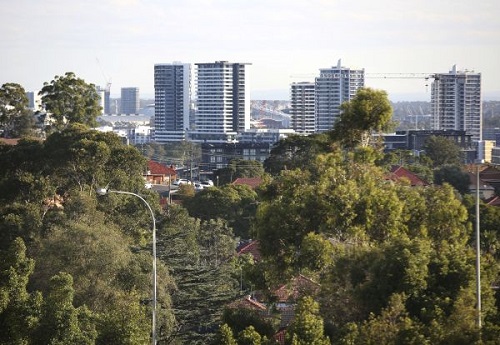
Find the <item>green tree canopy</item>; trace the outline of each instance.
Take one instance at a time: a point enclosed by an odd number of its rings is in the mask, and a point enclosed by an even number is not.
[[[0,127],[3,131],[2,136],[9,138],[24,137],[34,134],[33,128],[34,126],[34,120],[32,112],[28,108],[28,99],[24,89],[21,85],[14,83],[5,83],[0,88]]]
[[[264,177],[264,169],[262,163],[258,161],[254,160],[232,159],[226,168],[219,169],[215,172],[215,176],[218,177],[219,183],[223,185],[232,183],[236,178],[241,178]]]
[[[468,173],[463,171],[460,166],[456,165],[445,165],[438,168],[434,171],[434,182],[439,185],[441,185],[444,183],[448,183],[454,187],[459,193],[463,195],[469,192],[470,178]]]
[[[237,236],[249,239],[251,223],[255,216],[257,205],[257,193],[248,186],[240,185],[226,185],[221,187],[206,188],[198,193],[192,198],[184,201],[183,205],[189,212],[191,216],[205,221],[219,219],[225,219],[232,228]]]
[[[295,317],[287,333],[287,344],[296,345],[330,345],[330,341],[327,336],[324,335],[324,324],[319,312],[319,305],[312,297],[306,296],[299,301],[295,311]]]
[[[391,125],[392,111],[392,107],[386,92],[382,90],[376,90],[369,88],[361,88],[351,100],[341,105],[341,114],[339,119],[335,124],[332,133],[333,139],[340,142],[345,146],[350,147],[354,147],[358,145],[364,146],[368,146],[373,133],[380,133],[389,129]]]
[[[33,334],[38,327],[40,320],[42,305],[42,295],[38,292],[28,292],[28,282],[34,268],[34,260],[26,257],[26,247],[22,239],[17,238],[10,245],[8,250],[0,252],[1,259],[0,264],[0,344],[23,344],[28,343],[33,338]]]
[[[426,156],[430,158],[432,162],[434,167],[446,165],[460,165],[462,161],[461,149],[455,142],[448,138],[440,136],[430,136],[425,142],[423,147]]]
[[[317,154],[325,153],[330,151],[330,144],[328,136],[325,134],[314,134],[309,136],[305,136],[293,135],[281,140],[273,146],[269,156],[264,163],[265,171],[273,175],[278,175],[283,170],[292,170],[301,167],[307,167],[309,163],[313,162]]]
[[[94,84],[89,84],[71,72],[67,72],[64,76],[55,76],[51,83],[45,82],[39,94],[41,96],[42,104],[53,120],[55,129],[60,130],[64,128],[69,124],[78,123],[91,127],[95,126],[97,117],[101,112],[101,108],[99,104],[99,97]]]

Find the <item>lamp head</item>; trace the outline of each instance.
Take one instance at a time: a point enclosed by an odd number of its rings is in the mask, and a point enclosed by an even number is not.
[[[96,191],[97,194],[103,196],[101,195],[106,195],[108,192],[109,191],[105,188],[97,188]]]

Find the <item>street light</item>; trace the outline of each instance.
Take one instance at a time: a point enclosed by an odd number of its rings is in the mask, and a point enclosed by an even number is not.
[[[152,345],[156,345],[156,320],[157,298],[157,276],[156,253],[156,222],[153,210],[149,204],[144,198],[139,195],[135,193],[124,191],[112,190],[105,188],[98,188],[95,192],[99,195],[105,195],[109,193],[132,195],[142,200],[149,210],[150,211],[153,223],[152,233],[153,239],[153,292],[152,290],[153,297],[152,320]]]
[[[477,313],[477,323],[479,330],[482,326],[481,317],[482,310],[481,299],[481,283],[480,260],[480,204],[480,195],[479,191],[480,187],[480,166],[484,161],[478,158],[475,163],[476,163],[476,201],[475,205],[476,221],[475,227],[476,247],[476,273]]]

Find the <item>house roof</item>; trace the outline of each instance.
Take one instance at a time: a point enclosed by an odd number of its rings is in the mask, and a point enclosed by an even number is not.
[[[260,261],[261,259],[260,247],[259,242],[258,240],[253,240],[237,249],[237,254],[239,255],[248,254],[252,255],[255,261]]]
[[[479,184],[480,182],[480,189],[485,190],[487,189],[494,190],[494,188],[490,183],[490,181],[483,179],[483,177],[481,173],[479,175],[480,179]],[[476,173],[472,172],[467,172],[467,173],[469,177],[469,181],[470,189],[476,189],[477,180],[477,176]]]
[[[500,206],[500,197],[496,196],[494,196],[490,198],[486,200],[485,199],[485,203],[492,206],[496,206],[496,207]]]
[[[405,179],[409,181],[411,186],[427,186],[430,184],[429,183],[422,179],[412,172],[407,169],[403,167],[398,165],[395,165],[391,167],[390,173],[387,179],[395,181],[398,180]]]
[[[17,138],[13,138],[15,139],[7,138],[0,138],[0,143],[3,143],[9,145],[17,145],[19,140],[21,139]]]
[[[273,292],[278,298],[279,302],[286,302],[291,299],[295,299],[302,295],[304,292],[311,293],[317,292],[320,286],[320,284],[305,276],[301,274],[292,279],[290,283],[281,286]]]
[[[149,161],[148,162],[148,170],[150,175],[165,175],[163,176],[171,175],[173,176],[177,174],[176,173],[175,169],[166,166],[160,163],[151,160]]]
[[[496,185],[500,185],[500,170],[494,167],[490,166],[488,166],[480,171],[479,175],[480,175],[481,180],[494,186]]]
[[[266,311],[267,307],[263,304],[255,300],[249,295],[248,295],[243,298],[241,298],[233,302],[228,306],[231,308],[245,308],[255,310]]]
[[[257,178],[238,178],[234,181],[231,183],[234,185],[247,185],[251,187],[252,189],[256,189],[262,182],[262,178]]]

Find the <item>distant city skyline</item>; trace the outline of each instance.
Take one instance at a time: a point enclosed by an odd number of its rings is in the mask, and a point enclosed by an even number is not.
[[[243,61],[251,63],[251,99],[289,99],[291,82],[312,81],[314,77],[304,78],[296,77],[303,75],[318,75],[321,69],[333,67],[339,58],[346,67],[366,70],[366,86],[386,90],[391,100],[430,101],[430,80],[369,78],[370,73],[448,73],[455,64],[461,69],[472,70],[482,75],[483,100],[500,100],[500,70],[497,63],[500,52],[500,2],[493,0],[472,1],[458,0],[403,2],[397,0],[359,1],[355,2],[326,0],[264,0],[242,1],[216,0],[90,0],[83,2],[19,0],[15,1],[0,0],[2,62],[0,66],[0,85],[9,82],[19,83],[28,91],[38,91],[55,76],[70,71],[87,82],[104,87],[111,81],[111,97],[118,98],[122,87],[133,85],[141,89],[141,98],[154,98],[153,65],[178,61],[191,64],[215,61]]]

